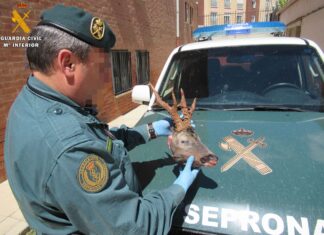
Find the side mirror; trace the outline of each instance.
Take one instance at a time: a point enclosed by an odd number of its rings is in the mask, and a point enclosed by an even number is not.
[[[148,104],[150,101],[151,96],[150,91],[150,87],[147,85],[135,85],[132,90],[132,100],[134,103],[143,104]]]

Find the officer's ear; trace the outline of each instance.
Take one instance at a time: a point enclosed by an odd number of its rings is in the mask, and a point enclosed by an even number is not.
[[[74,75],[75,70],[76,58],[74,54],[70,51],[65,49],[62,50],[61,49],[57,57],[57,59],[58,69],[68,78],[72,78]]]

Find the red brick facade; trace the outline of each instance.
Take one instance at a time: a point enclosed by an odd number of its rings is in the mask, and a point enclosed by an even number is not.
[[[110,26],[116,35],[117,41],[114,49],[124,49],[131,52],[132,76],[132,85],[136,85],[136,71],[135,50],[148,50],[150,59],[150,80],[154,85],[169,53],[175,47],[177,42],[181,44],[192,41],[191,34],[197,25],[197,5],[195,0],[179,0],[180,24],[180,39],[176,39],[176,0],[125,0],[121,1],[109,0],[89,0],[85,1],[67,0],[63,4],[78,6],[90,11],[94,15],[101,17],[108,21]],[[24,19],[27,25],[31,28],[37,24],[40,15],[43,10],[61,2],[57,0],[37,0],[15,1],[0,1],[0,4],[0,50],[0,151],[0,182],[6,179],[5,174],[3,155],[3,150],[5,127],[8,112],[11,105],[16,96],[24,84],[29,73],[25,56],[25,49],[12,47],[13,41],[9,41],[10,44],[6,49],[5,45],[8,41],[4,36],[28,36],[19,26],[15,32],[12,32],[17,24],[12,21],[12,12],[15,8],[22,17],[30,10],[28,17]],[[100,111],[99,116],[102,120],[109,121],[127,112],[136,107],[131,101],[131,91],[114,97],[112,81],[107,86],[98,91],[94,99]],[[192,19],[191,23],[185,20],[185,3],[191,7],[193,11],[191,15]]]
[[[246,3],[246,17],[245,21],[247,22],[251,22],[253,21],[252,19],[254,18],[254,21],[257,22],[259,21],[259,16],[260,4],[260,0],[247,0]]]

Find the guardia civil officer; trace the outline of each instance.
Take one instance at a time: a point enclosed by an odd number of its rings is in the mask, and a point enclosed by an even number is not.
[[[86,105],[98,88],[102,87],[109,75],[107,71],[109,50],[114,46],[115,36],[107,24],[100,17],[96,17],[78,8],[58,5],[42,13],[40,24],[32,30],[31,37],[41,38],[37,47],[27,49],[27,56],[31,71],[27,82],[11,107],[6,130],[5,145],[5,161],[8,179],[21,210],[29,225],[36,230],[38,234],[155,234],[167,234],[170,228],[173,213],[184,197],[187,190],[197,175],[198,170],[191,170],[193,158],[189,158],[186,166],[174,183],[167,188],[140,197],[139,186],[128,155],[129,150],[150,140],[154,136],[170,135],[169,122],[162,120],[131,129],[124,126],[118,129],[108,130],[107,125],[98,120]]]

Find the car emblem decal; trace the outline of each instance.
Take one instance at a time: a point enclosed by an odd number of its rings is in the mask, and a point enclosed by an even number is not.
[[[224,172],[228,170],[232,167],[241,159],[242,159],[261,174],[264,175],[268,174],[272,172],[272,169],[255,155],[255,154],[251,151],[257,147],[261,147],[263,148],[267,146],[265,142],[265,137],[261,137],[255,140],[251,138],[249,140],[248,138],[249,145],[245,147],[244,145],[243,145],[233,137],[232,136],[228,136],[223,139],[224,142],[219,143],[220,148],[224,150],[229,151],[233,150],[236,154],[221,167],[221,172]]]
[[[237,136],[251,136],[255,133],[253,131],[242,128],[235,130],[232,131],[232,135],[233,134]]]

